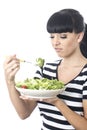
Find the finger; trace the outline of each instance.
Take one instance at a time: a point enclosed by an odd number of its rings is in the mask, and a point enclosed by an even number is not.
[[[8,63],[13,59],[17,57],[16,56],[15,53],[14,55],[6,56],[5,60],[7,64]]]
[[[22,96],[18,96],[22,99],[25,100],[29,100],[29,97],[21,95]]]

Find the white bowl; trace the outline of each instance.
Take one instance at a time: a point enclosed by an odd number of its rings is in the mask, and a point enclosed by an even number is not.
[[[29,89],[21,88],[16,87],[17,91],[19,91],[21,95],[22,95],[32,98],[51,98],[55,97],[59,94],[63,92],[65,89],[65,88],[53,90],[33,90]]]

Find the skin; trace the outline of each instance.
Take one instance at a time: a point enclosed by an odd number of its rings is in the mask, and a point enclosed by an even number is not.
[[[75,34],[74,32],[72,33],[56,33],[50,34],[51,40],[52,45],[58,55],[59,56],[63,58],[63,59],[59,67],[58,68],[58,74],[59,80],[63,81],[65,84],[77,76],[83,67],[87,62],[87,59],[81,54],[79,46],[81,40],[82,40],[84,33]],[[18,59],[17,60],[16,55],[11,56],[7,57],[4,63],[4,69],[5,77],[7,85],[10,98],[15,108],[21,119],[24,119],[28,117],[32,112],[35,108],[37,104],[36,101],[41,99],[31,99],[21,96],[20,95],[16,90],[15,87],[15,83],[14,78],[15,80],[15,75],[20,68],[20,63]],[[73,126],[74,126],[76,130],[87,130],[87,100],[83,100],[84,115],[83,117],[77,114],[68,107],[61,99],[57,98],[49,99],[42,99],[43,102],[47,102],[52,104],[56,106],[61,112],[64,116],[69,122]]]

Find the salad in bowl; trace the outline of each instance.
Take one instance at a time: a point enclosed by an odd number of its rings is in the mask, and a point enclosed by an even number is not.
[[[52,79],[52,80],[45,78],[38,79],[34,78],[26,78],[26,79],[22,81],[18,81],[14,84],[17,86],[15,86],[17,90],[18,91],[22,94],[20,95],[24,95],[29,97],[38,98],[49,98],[57,96],[58,94],[65,90],[64,84],[60,81],[59,81],[56,79]]]

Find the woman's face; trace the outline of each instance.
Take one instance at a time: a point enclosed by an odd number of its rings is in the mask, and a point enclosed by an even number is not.
[[[79,44],[78,40],[79,34],[74,33],[70,33],[68,32],[66,33],[52,33],[51,36],[51,42],[53,47],[58,55],[59,56],[65,58],[63,57],[68,57],[73,54],[74,54],[74,53],[77,49],[78,47],[79,49]]]

